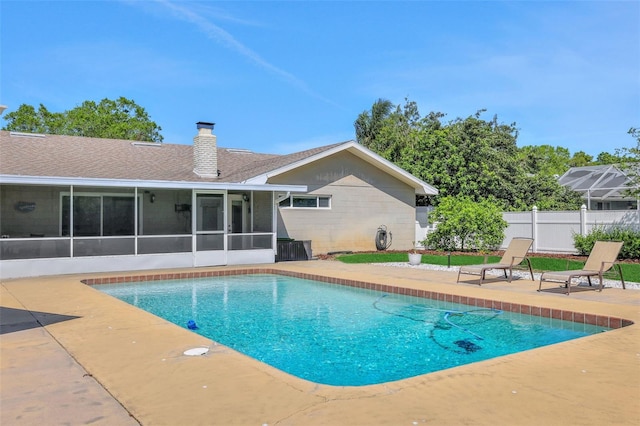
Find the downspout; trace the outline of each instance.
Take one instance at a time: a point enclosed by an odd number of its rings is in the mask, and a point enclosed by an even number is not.
[[[74,227],[74,186],[70,184],[70,202],[69,206],[70,210],[69,213],[70,219],[69,226],[70,248],[70,257],[73,258],[74,256],[74,231],[73,233]]]
[[[138,200],[138,188],[137,185],[134,189],[134,245],[134,255],[138,255],[138,242],[139,244],[138,236],[139,232],[138,225],[139,221]]]
[[[272,246],[274,249],[274,253],[277,257],[277,221],[278,207],[279,203],[290,196],[290,191],[287,191],[284,197],[280,196],[277,198],[275,192],[272,192],[273,202],[272,208],[273,208],[272,228],[273,232],[272,241]]]

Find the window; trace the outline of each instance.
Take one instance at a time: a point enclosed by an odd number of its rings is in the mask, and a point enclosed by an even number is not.
[[[284,208],[315,208],[317,209],[322,208],[327,209],[331,208],[331,197],[327,196],[294,195],[286,198],[279,203],[279,207]]]
[[[73,236],[121,236],[134,234],[134,199],[132,194],[80,194],[74,195],[73,204]],[[61,230],[63,235],[70,235],[69,227],[71,214],[70,195],[62,195],[62,201]]]

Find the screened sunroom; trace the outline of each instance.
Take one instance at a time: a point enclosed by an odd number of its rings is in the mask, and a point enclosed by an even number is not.
[[[57,184],[51,184],[55,179],[5,177],[0,185],[0,254],[2,278],[62,273],[219,265],[274,262],[277,229],[276,212],[279,195],[306,188],[293,185],[190,184],[182,182],[133,182],[81,179],[58,179]]]
[[[570,188],[575,191],[581,193],[585,200],[585,204],[589,210],[625,210],[638,208],[638,202],[637,198],[629,194],[629,190],[634,188],[634,184],[629,172],[621,169],[615,165],[599,165],[597,166],[573,167],[559,178],[559,183]]]

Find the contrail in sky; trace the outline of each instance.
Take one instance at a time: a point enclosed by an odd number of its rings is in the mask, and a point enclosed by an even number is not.
[[[162,5],[174,12],[174,15],[197,26],[208,38],[228,49],[232,50],[249,59],[260,67],[280,77],[293,86],[314,97],[332,105],[336,104],[310,89],[306,83],[290,73],[268,62],[257,53],[237,40],[229,33],[186,7],[167,0],[155,0],[157,3]]]

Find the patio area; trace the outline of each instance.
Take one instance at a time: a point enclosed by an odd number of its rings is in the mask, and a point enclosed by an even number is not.
[[[480,288],[472,276],[456,285],[456,273],[375,265],[348,265],[335,261],[322,260],[264,265],[42,277],[3,281],[0,288],[1,322],[0,358],[1,424],[196,425],[327,425],[512,424],[516,425],[563,424],[640,424],[640,408],[637,402],[640,387],[640,291],[606,288],[603,292],[579,291],[568,296],[552,291],[536,292],[539,283],[521,278],[512,282],[487,278]],[[300,274],[435,292],[470,299],[488,299],[514,305],[536,306],[554,312],[577,312],[602,318],[622,318],[635,324],[605,333],[386,384],[358,387],[334,387],[307,382],[275,369],[111,297],[80,282],[85,279],[201,271],[242,270],[264,268]],[[186,349],[209,346],[208,355],[192,357],[182,355]]]

